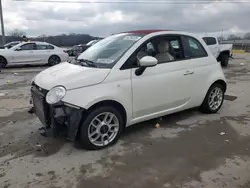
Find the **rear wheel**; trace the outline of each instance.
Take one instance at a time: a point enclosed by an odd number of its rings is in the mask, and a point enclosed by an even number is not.
[[[2,57],[0,57],[0,71],[1,69],[6,67],[7,63],[6,59]]]
[[[81,127],[80,136],[80,141],[82,146],[86,149],[88,149],[95,150],[104,148],[116,143],[119,138],[123,128],[123,123],[124,121],[121,114],[118,110],[111,106],[106,106],[98,108],[97,108],[91,111],[87,116]]]
[[[216,84],[218,83],[214,84],[213,84],[208,91],[204,100],[201,106],[201,111],[205,113],[216,113],[221,107],[223,103],[224,99],[224,87],[220,84]]]
[[[55,55],[54,55],[50,57],[48,61],[48,65],[51,66],[53,66],[60,63],[61,61],[59,57]]]
[[[227,54],[222,54],[221,57],[221,66],[223,67],[227,67],[229,62],[229,55]]]

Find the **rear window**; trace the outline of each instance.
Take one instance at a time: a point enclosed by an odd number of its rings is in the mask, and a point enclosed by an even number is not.
[[[54,47],[50,45],[44,44],[37,44],[37,50],[41,50],[54,49]]]
[[[203,39],[207,45],[215,45],[216,43],[216,39],[213,37],[203,37]]]

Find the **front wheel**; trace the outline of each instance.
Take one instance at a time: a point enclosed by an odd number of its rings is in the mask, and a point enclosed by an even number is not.
[[[221,107],[223,103],[224,99],[224,89],[222,85],[220,84],[213,84],[208,91],[204,100],[201,106],[201,111],[205,113],[216,113]]]
[[[5,68],[7,64],[6,60],[2,57],[0,57],[0,70],[3,68]]]
[[[223,67],[227,67],[229,62],[229,55],[227,54],[222,54],[221,57],[221,66]]]
[[[85,149],[89,149],[93,150],[102,149],[116,143],[119,138],[123,128],[123,123],[124,121],[120,112],[113,107],[111,106],[105,106],[107,107],[103,107],[97,108],[91,111],[87,116],[81,127],[80,136],[80,140],[81,144]]]
[[[59,57],[55,55],[54,55],[50,57],[48,61],[48,65],[51,66],[53,66],[60,63],[61,61]]]

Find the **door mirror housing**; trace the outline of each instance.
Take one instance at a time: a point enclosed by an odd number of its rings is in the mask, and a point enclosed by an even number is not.
[[[142,75],[146,68],[149,67],[153,67],[157,65],[158,64],[158,60],[155,58],[151,56],[146,56],[142,57],[139,61],[139,67],[140,68],[136,69],[135,74],[138,76]]]
[[[151,56],[146,56],[142,57],[139,61],[140,68],[141,67],[152,67],[157,65],[158,61],[157,59]]]

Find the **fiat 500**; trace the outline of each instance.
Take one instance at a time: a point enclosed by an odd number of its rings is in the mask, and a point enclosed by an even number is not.
[[[49,68],[36,75],[32,82],[31,91],[34,111],[44,126],[45,132],[52,129],[55,134],[62,130],[66,131],[68,139],[75,141],[77,137],[85,149],[100,149],[116,143],[125,127],[141,122],[191,108],[198,107],[204,113],[216,113],[222,106],[227,85],[222,69],[202,39],[192,34],[184,32],[155,30],[138,30],[114,34],[102,40],[85,51],[76,59],[71,62],[65,62]]]

